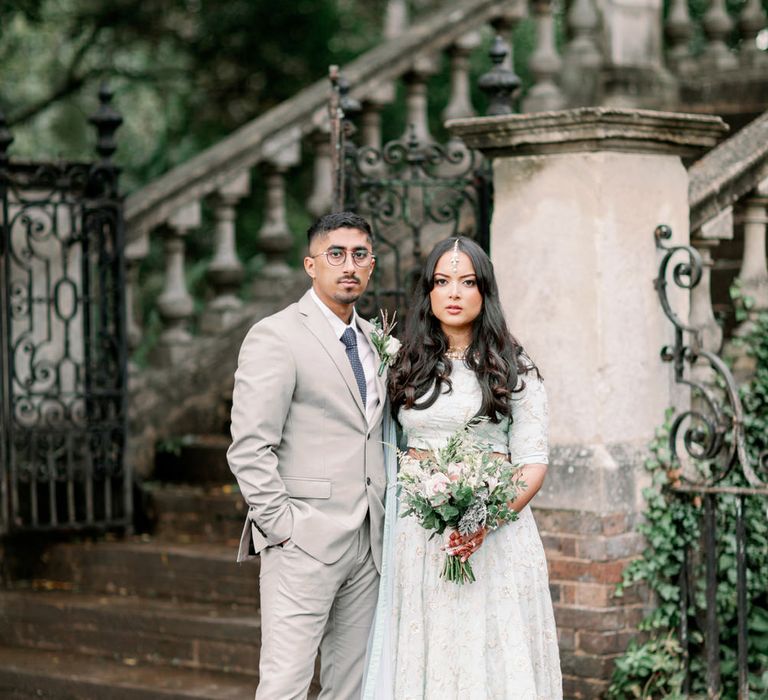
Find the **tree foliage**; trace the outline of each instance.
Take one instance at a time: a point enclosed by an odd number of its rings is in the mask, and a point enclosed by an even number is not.
[[[379,41],[384,0],[361,3],[350,0],[292,0],[288,4],[263,0],[113,0],[26,0],[0,4],[0,63],[3,67],[2,105],[16,139],[12,152],[18,156],[83,158],[89,156],[93,138],[84,117],[94,109],[98,82],[108,80],[116,93],[115,104],[127,120],[120,132],[121,162],[127,171],[124,186],[129,190],[182,161],[326,74],[328,64],[346,62]]]

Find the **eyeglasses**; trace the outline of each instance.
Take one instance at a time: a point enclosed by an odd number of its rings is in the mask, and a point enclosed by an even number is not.
[[[366,249],[362,248],[350,250],[338,247],[331,247],[325,251],[309,257],[316,258],[324,254],[327,261],[330,266],[342,266],[346,261],[348,252],[350,255],[353,263],[356,267],[363,268],[369,268],[376,256]]]

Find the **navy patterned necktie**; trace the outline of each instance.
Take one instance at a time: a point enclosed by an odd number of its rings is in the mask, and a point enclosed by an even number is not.
[[[365,408],[367,393],[366,380],[362,364],[360,360],[357,348],[357,336],[354,330],[349,326],[341,336],[341,340],[344,344],[361,396],[363,405]]]

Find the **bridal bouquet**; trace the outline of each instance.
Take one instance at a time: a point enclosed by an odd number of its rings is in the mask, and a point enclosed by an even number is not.
[[[416,458],[401,452],[398,479],[401,490],[400,497],[405,507],[401,517],[414,515],[421,526],[437,535],[442,535],[447,528],[454,528],[463,536],[471,535],[483,527],[494,529],[505,523],[517,520],[517,513],[508,506],[525,486],[520,477],[519,468],[490,453],[469,430],[474,422],[454,433],[443,448],[429,451],[424,457]],[[444,579],[459,584],[476,581],[470,562],[448,552],[441,573]]]

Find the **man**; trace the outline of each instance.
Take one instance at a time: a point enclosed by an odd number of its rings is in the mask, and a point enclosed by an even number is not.
[[[257,700],[281,700],[307,697],[318,646],[321,653],[321,698],[340,700],[359,698],[366,645],[376,602],[381,557],[385,476],[382,441],[382,416],[386,396],[384,378],[377,374],[378,361],[370,339],[371,325],[357,316],[353,305],[365,290],[374,267],[370,225],[352,212],[328,214],[314,223],[308,231],[309,253],[303,263],[313,285],[300,301],[252,326],[243,343],[235,376],[231,429],[233,441],[227,458],[249,508],[237,561],[261,555],[260,581],[262,636]]]

